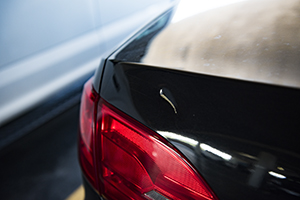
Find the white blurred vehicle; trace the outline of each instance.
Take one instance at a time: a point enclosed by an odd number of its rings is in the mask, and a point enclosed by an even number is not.
[[[150,0],[142,1],[134,0],[128,1],[116,0],[112,1],[84,0],[71,1],[67,0],[39,1],[28,0],[20,1],[9,1],[5,0],[0,2],[0,142],[0,149],[39,125],[78,102],[83,82],[91,76],[106,52],[109,52],[138,29],[153,19],[164,10],[164,6],[170,3],[170,0]]]

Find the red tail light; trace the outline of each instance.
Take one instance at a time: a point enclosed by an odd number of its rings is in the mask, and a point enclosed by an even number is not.
[[[101,99],[97,107],[98,110],[95,130],[97,134],[91,136],[95,142],[95,152],[93,155],[95,159],[93,163],[96,170],[91,173],[84,172],[86,175],[96,173],[100,184],[99,190],[100,194],[108,199],[179,199],[181,200],[186,199],[217,199],[207,185],[197,172],[191,167],[183,156],[163,138],[155,132],[136,121],[107,103]],[[82,138],[86,137],[81,132]],[[83,167],[83,171],[87,170]]]
[[[84,174],[91,184],[96,188],[96,174],[94,160],[94,144],[95,122],[95,117],[97,112],[96,108],[97,103],[99,99],[99,95],[93,90],[92,85],[92,78],[85,84],[84,88],[81,101],[80,114],[80,124],[79,147],[79,160]]]

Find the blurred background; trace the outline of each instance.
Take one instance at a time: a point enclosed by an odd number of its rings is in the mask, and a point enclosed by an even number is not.
[[[0,199],[65,199],[69,197],[74,200],[74,195],[82,199],[81,174],[77,159],[77,138],[80,97],[84,82],[91,77],[103,58],[107,57],[110,53],[142,27],[162,13],[172,2],[171,0],[130,0],[126,1],[120,0],[105,1],[101,0],[25,0],[21,1],[11,0],[0,1],[0,175],[1,179],[0,188]]]

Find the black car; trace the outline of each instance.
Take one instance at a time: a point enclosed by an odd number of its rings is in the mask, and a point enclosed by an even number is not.
[[[80,116],[79,156],[87,199],[213,199],[225,200],[300,199],[300,150],[299,146],[300,118],[300,3],[296,0],[252,0],[250,1],[230,1],[227,6],[224,0],[219,4],[205,6],[187,4],[183,1],[173,6],[110,55],[103,61],[92,79],[86,83],[82,97]]]

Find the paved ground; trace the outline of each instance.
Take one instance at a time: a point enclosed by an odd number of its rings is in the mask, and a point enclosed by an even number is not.
[[[77,189],[81,184],[81,177],[79,165],[77,159],[77,142],[78,118],[79,106],[77,105],[50,122],[39,128],[20,140],[16,142],[11,146],[0,153],[0,199],[37,199],[50,200],[65,199]]]

